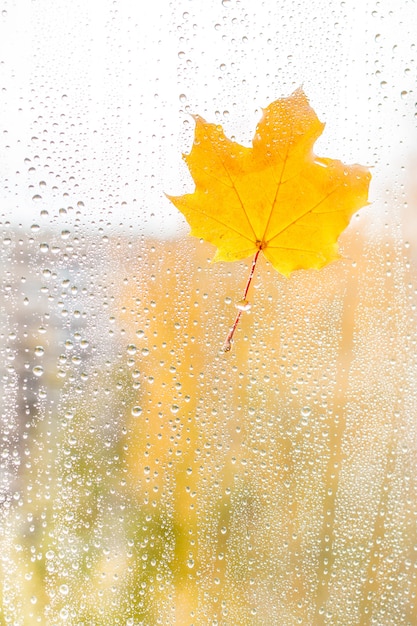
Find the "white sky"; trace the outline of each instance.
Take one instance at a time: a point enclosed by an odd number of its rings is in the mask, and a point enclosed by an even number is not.
[[[262,106],[302,85],[327,130],[317,144],[317,154],[373,166],[372,198],[377,215],[387,190],[401,189],[417,139],[415,111],[417,6],[412,0],[351,1],[332,3],[322,0],[304,0],[296,4],[283,0],[186,0],[150,2],[95,0],[9,0],[0,15],[0,178],[0,221],[37,223],[40,219],[59,224],[59,208],[73,207],[85,225],[98,222],[139,226],[146,231],[171,233],[187,230],[184,221],[163,194],[190,191],[193,187],[180,155],[191,147],[193,124],[188,112],[201,114],[211,121],[217,120],[241,142],[250,142]]]

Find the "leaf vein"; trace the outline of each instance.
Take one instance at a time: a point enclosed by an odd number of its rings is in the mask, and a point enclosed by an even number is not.
[[[228,223],[223,222],[219,219],[199,209],[194,208],[189,206],[188,209],[197,213],[207,218],[216,222],[222,226],[229,230],[234,232],[243,238],[249,241],[253,244],[256,244],[252,239],[243,233],[234,228]]]
[[[327,194],[316,204],[310,208],[293,220],[283,228],[267,240],[268,244],[275,239],[292,226],[301,220],[309,214],[314,212],[317,207],[324,202],[339,189],[341,185],[337,185],[336,187]]]
[[[256,241],[257,237],[255,231],[251,222],[248,214],[236,186],[234,181],[226,165],[221,157],[218,152],[211,138],[209,140],[212,145],[213,150],[217,157],[225,172],[229,179],[233,189],[234,190],[247,221],[253,233],[254,241]]]

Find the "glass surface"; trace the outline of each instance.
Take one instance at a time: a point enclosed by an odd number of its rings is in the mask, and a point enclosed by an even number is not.
[[[11,0],[0,3],[0,282],[1,433],[0,494],[1,625],[140,625],[379,626],[416,624],[416,519],[417,259],[416,4],[412,1],[303,2],[232,0],[138,2],[78,0]],[[250,296],[251,310],[243,314],[230,354],[221,350],[246,282],[251,261],[211,264],[214,247],[189,236],[186,222],[164,194],[192,193],[194,186],[180,155],[192,147],[195,114],[223,125],[227,135],[248,146],[264,106],[301,86],[326,128],[315,149],[317,154],[372,167],[370,205],[358,212],[339,241],[343,258],[319,271],[298,271],[286,280],[260,259]]]

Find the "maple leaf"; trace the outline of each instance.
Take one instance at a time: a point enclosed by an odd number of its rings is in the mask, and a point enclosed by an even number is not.
[[[340,161],[316,156],[313,151],[313,145],[324,129],[302,89],[297,89],[291,96],[274,101],[265,109],[256,130],[251,147],[242,146],[226,137],[221,126],[209,123],[199,116],[194,117],[196,125],[194,142],[191,152],[184,157],[196,186],[194,193],[168,197],[185,216],[191,228],[191,234],[217,246],[214,261],[236,261],[255,255],[243,300],[243,309],[258,255],[260,251],[277,271],[286,276],[299,269],[320,268],[339,257],[337,239],[356,211],[367,204],[370,174],[367,168],[359,165],[346,165]],[[230,349],[230,341],[240,315],[240,311],[226,343],[226,349]]]

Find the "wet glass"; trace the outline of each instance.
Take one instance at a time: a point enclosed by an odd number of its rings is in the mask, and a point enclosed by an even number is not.
[[[0,464],[1,624],[246,625],[409,625],[417,623],[416,594],[416,406],[417,402],[416,267],[416,4],[410,0],[324,3],[226,0],[160,2],[11,0],[3,3],[0,19],[0,274],[1,460]],[[165,195],[193,192],[193,183],[180,154],[191,150],[195,114],[223,125],[227,135],[248,146],[264,106],[301,86],[326,128],[316,147],[317,154],[371,167],[370,205],[359,211],[340,240],[342,259],[318,271],[300,271],[285,279],[260,258],[230,352],[221,350],[244,289],[251,261],[211,264],[214,247],[188,236],[188,225]]]

